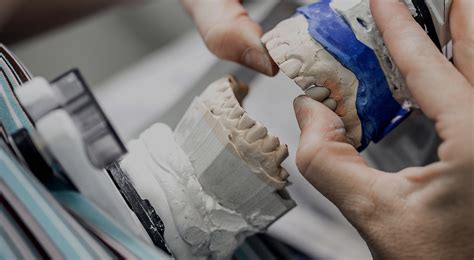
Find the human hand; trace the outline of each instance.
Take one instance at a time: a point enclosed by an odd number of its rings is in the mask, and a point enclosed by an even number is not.
[[[435,122],[437,131],[442,140],[438,150],[439,161],[424,167],[410,167],[392,175],[369,167],[353,146],[348,143],[343,122],[335,113],[322,104],[304,96],[296,98],[294,103],[296,115],[302,132],[297,154],[297,166],[307,180],[337,206],[349,221],[355,226],[367,243],[374,257],[402,259],[411,258],[448,259],[471,259],[474,255],[474,189],[473,185],[474,171],[474,89],[474,21],[471,17],[474,12],[474,2],[470,0],[453,0],[450,16],[454,61],[454,66],[440,53],[420,26],[414,20],[403,3],[397,0],[371,0],[371,8],[378,27],[391,54],[406,80],[410,90],[425,115]]]
[[[249,67],[267,75],[273,76],[278,72],[278,68],[271,58],[260,40],[262,33],[262,29],[259,24],[254,21],[249,17],[247,12],[238,0],[181,0],[186,10],[192,17],[208,49],[219,58],[236,62]]]

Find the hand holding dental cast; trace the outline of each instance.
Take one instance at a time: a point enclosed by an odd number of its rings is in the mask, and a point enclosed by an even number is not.
[[[369,167],[353,146],[346,141],[344,120],[322,104],[304,96],[298,97],[294,103],[296,115],[301,129],[301,138],[297,154],[297,165],[308,181],[337,206],[344,215],[356,228],[366,241],[375,259],[470,259],[474,254],[474,226],[472,221],[474,216],[474,191],[473,186],[474,170],[474,142],[472,132],[474,121],[474,78],[473,73],[474,47],[471,43],[474,36],[474,1],[453,1],[450,14],[454,64],[450,63],[438,50],[436,46],[414,20],[405,6],[398,1],[372,0],[371,7],[377,26],[383,34],[384,40],[410,91],[423,112],[436,123],[436,129],[443,142],[438,149],[439,161],[423,167],[406,168],[395,174],[384,172]]]
[[[324,104],[339,115],[344,122],[347,140],[355,147],[362,151],[372,141],[379,141],[408,115],[411,107],[416,106],[401,74],[387,50],[370,12],[368,0],[355,1],[350,8],[346,6],[341,7],[341,1],[321,0],[309,5],[299,8],[296,15],[280,23],[271,31],[265,34],[262,38],[271,56],[285,74],[293,80],[307,95]],[[437,45],[445,44],[447,36],[442,28],[444,20],[436,21],[439,15],[436,3],[444,7],[444,2],[431,1],[427,6],[423,1],[403,0],[410,9],[412,16],[416,17],[432,37]],[[438,28],[440,38],[436,33]]]

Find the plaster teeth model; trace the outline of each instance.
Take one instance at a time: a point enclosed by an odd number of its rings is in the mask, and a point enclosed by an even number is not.
[[[288,173],[279,165],[288,155],[287,147],[279,142],[278,138],[269,133],[265,127],[251,119],[239,104],[247,92],[247,87],[230,76],[212,83],[198,98],[197,96],[174,131],[161,124],[156,124],[141,134],[139,138],[129,143],[128,148],[130,152],[120,163],[120,167],[127,173],[141,197],[148,199],[165,223],[165,239],[170,249],[177,259],[222,259],[229,258],[245,237],[265,229],[272,223],[296,205],[286,192]]]
[[[372,141],[377,142],[402,121],[416,105],[398,69],[395,65],[371,16],[368,0],[354,0],[348,5],[351,1],[333,0],[319,0],[312,4],[298,8],[296,15],[279,23],[275,28],[264,35],[262,39],[271,56],[285,74],[293,80],[310,97],[326,105],[341,117],[346,127],[347,139],[361,151]],[[415,18],[439,47],[446,45],[449,40],[446,22],[450,4],[450,0],[407,0],[403,0]],[[448,10],[443,16],[443,9]]]

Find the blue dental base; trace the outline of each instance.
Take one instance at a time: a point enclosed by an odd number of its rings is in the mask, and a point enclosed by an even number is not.
[[[358,40],[350,27],[343,18],[330,7],[330,0],[322,0],[319,2],[299,8],[297,12],[305,16],[308,21],[310,35],[344,66],[355,74],[359,82],[356,101],[356,107],[362,126],[362,131],[361,144],[358,148],[359,152],[366,148],[371,141],[377,142],[381,139],[407,117],[410,111],[401,107],[398,103],[392,96],[389,86],[384,73],[373,50]]]

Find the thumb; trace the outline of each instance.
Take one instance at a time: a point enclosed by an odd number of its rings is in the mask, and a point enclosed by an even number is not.
[[[182,0],[187,11],[191,14],[200,33],[210,51],[220,58],[240,63],[246,66],[268,75],[274,75],[278,72],[278,68],[271,58],[260,40],[262,34],[262,30],[259,24],[252,20],[243,6],[237,0],[217,0],[219,1],[207,0],[198,1],[190,0]]]
[[[299,96],[294,101],[294,107],[299,126],[301,130],[301,135],[296,157],[297,165],[300,171],[307,180],[317,189],[337,206],[344,211],[345,205],[354,205],[355,202],[347,202],[352,201],[356,198],[370,198],[371,194],[371,185],[375,180],[381,176],[380,172],[369,167],[353,146],[346,142],[345,129],[342,120],[332,111],[324,105],[305,96]]]

